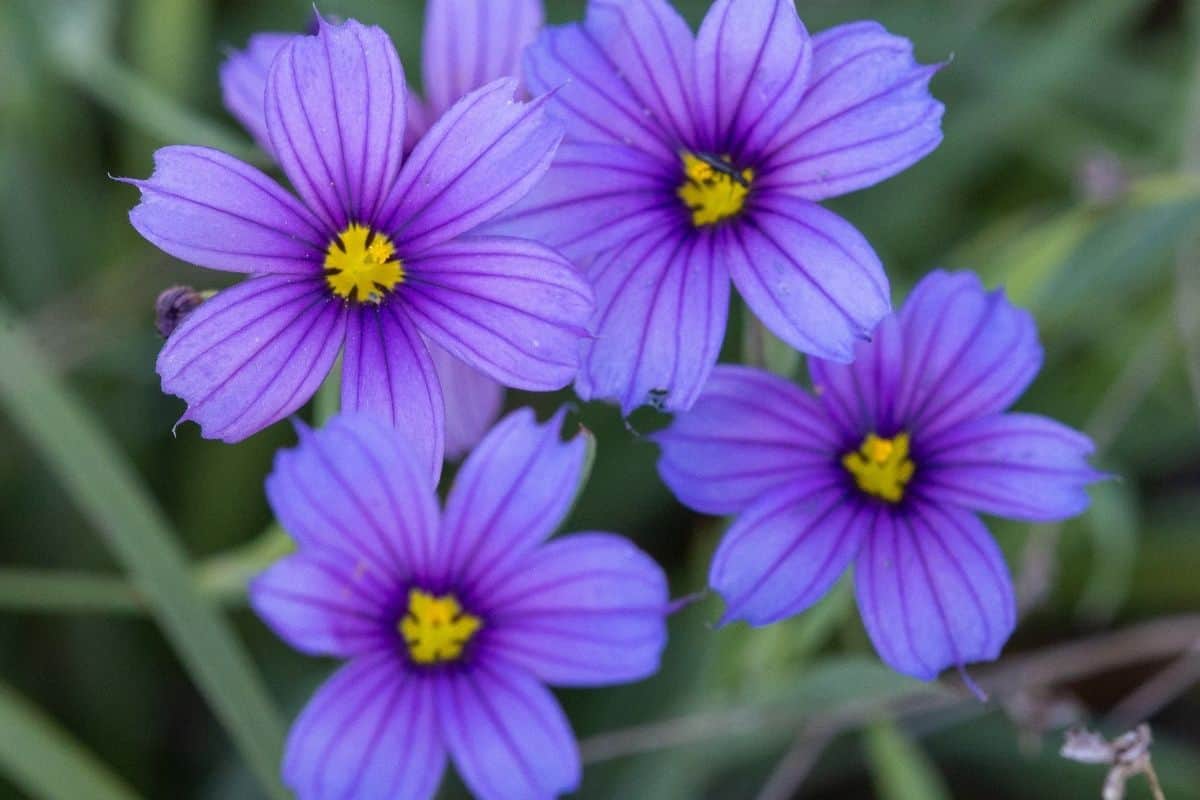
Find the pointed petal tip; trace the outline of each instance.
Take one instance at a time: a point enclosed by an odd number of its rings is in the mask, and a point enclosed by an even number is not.
[[[705,589],[688,594],[670,601],[666,608],[666,615],[671,616],[705,599],[709,594],[709,590]]]
[[[293,415],[289,417],[289,421],[292,425],[300,442],[307,441],[313,434],[313,428],[297,415]],[[332,421],[338,418],[338,414],[330,420]]]
[[[969,674],[966,669],[966,665],[960,663],[955,666],[964,684],[970,693],[981,703],[987,703],[990,697]]]

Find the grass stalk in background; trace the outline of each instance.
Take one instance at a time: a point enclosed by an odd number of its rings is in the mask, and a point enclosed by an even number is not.
[[[55,800],[136,800],[137,795],[128,785],[45,714],[6,684],[0,681],[0,764],[17,785],[33,796]]]
[[[272,797],[287,797],[277,777],[284,732],[282,722],[252,664],[227,622],[202,596],[168,522],[128,462],[97,421],[59,383],[32,341],[19,330],[17,323],[6,307],[0,304],[0,403],[60,481],[66,493],[95,525],[149,606],[179,657],[253,771]]]

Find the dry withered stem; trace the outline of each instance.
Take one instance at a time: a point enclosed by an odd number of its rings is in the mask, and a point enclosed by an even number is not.
[[[1110,741],[1102,735],[1083,728],[1074,728],[1067,732],[1060,753],[1064,758],[1083,763],[1108,765],[1109,770],[1102,788],[1101,800],[1124,800],[1127,780],[1139,774],[1144,774],[1149,782],[1155,800],[1166,800],[1153,767],[1150,750],[1152,742],[1151,730],[1147,724],[1142,724]]]

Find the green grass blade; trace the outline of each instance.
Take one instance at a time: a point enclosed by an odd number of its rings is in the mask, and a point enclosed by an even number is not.
[[[865,733],[865,745],[878,796],[883,800],[949,800],[950,795],[943,779],[925,752],[889,721],[879,721],[870,726]]]
[[[129,786],[50,718],[9,686],[0,681],[0,765],[11,780],[31,796],[51,800],[133,800],[138,796]]]
[[[283,725],[251,663],[226,621],[204,600],[167,521],[130,466],[95,419],[68,394],[47,368],[47,359],[19,329],[7,307],[0,304],[0,402],[35,447],[69,495],[103,535],[113,553],[128,572],[133,586],[145,599],[183,663],[259,779],[274,797],[286,796],[277,776],[283,737]]]

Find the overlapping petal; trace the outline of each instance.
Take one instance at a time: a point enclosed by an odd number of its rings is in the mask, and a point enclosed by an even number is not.
[[[588,272],[596,291],[595,340],[588,343],[575,388],[583,399],[612,399],[618,401],[625,414],[646,403],[673,411],[689,409],[699,395],[720,351],[728,313],[729,281],[723,262],[716,254],[715,238],[707,236],[684,237],[673,225],[665,231],[653,230],[626,246],[613,249],[597,259]]]
[[[758,157],[764,145],[796,112],[804,93],[812,63],[812,44],[791,0],[770,0],[748,3],[737,0],[716,0],[709,9],[697,36],[695,88],[699,113],[706,118],[703,124],[707,152],[732,155],[736,164]]]
[[[826,483],[837,470],[832,464],[841,442],[816,400],[787,380],[759,370],[722,364],[714,369],[698,401],[688,413],[677,415],[671,426],[653,437],[663,450],[657,467],[663,480],[680,500],[692,508],[711,514],[731,514],[743,511],[750,503],[774,489],[814,480]]]
[[[892,436],[904,427],[904,422],[897,418],[897,396],[905,359],[902,330],[896,315],[889,315],[875,328],[870,341],[857,341],[854,347],[854,361],[848,365],[816,358],[808,359],[808,366],[815,392],[829,418],[837,425],[843,436],[843,445],[849,444],[854,449],[865,434],[871,432],[884,436]]]
[[[756,316],[776,335],[804,353],[841,362],[852,361],[855,341],[865,339],[890,309],[888,281],[878,258],[865,238],[844,219],[813,203],[768,193],[757,197],[751,213],[743,217],[745,223],[723,229],[722,249],[735,285]]]
[[[695,70],[695,44],[693,35],[686,22],[667,0],[591,0],[585,23],[586,31],[605,53],[642,108],[648,109],[668,128],[671,145],[689,144],[697,141],[694,104],[693,77]]]
[[[341,668],[313,697],[293,727],[288,740],[283,768],[284,782],[306,800],[335,800],[339,798],[386,798],[390,800],[428,800],[433,797],[445,768],[448,753],[439,731],[440,709],[433,685],[402,670],[395,653],[358,659]]]
[[[856,566],[855,579],[858,604],[867,630],[880,656],[897,671],[929,681],[947,667],[995,659],[1015,626],[1015,604],[1011,582],[1002,554],[980,521],[970,512],[956,508],[917,502],[903,510],[882,514],[864,543]]]
[[[545,29],[525,51],[523,73],[526,86],[535,96],[551,93],[547,111],[563,124],[570,141],[630,146],[663,159],[677,159],[675,138],[668,130],[667,123],[643,112],[643,106],[589,29],[581,23]]]
[[[224,104],[230,112],[248,131],[259,146],[268,153],[272,152],[269,134],[267,129],[264,106],[267,78],[273,60],[283,47],[295,34],[264,32],[251,36],[244,51],[231,51],[221,66],[219,76]]]
[[[592,309],[592,288],[562,256],[538,243],[509,237],[477,236],[444,243],[405,263],[408,273],[402,291],[404,306],[424,334],[455,356],[508,386],[542,391],[560,388],[572,380],[578,368],[578,347]]]
[[[405,165],[380,214],[379,228],[392,233],[403,253],[413,256],[469,231],[497,216],[525,195],[547,170],[562,136],[561,126],[545,114],[545,97],[525,103],[513,101],[517,81],[504,78],[466,95],[440,118],[416,146]]]
[[[155,151],[155,171],[148,180],[124,179],[141,190],[141,202],[130,213],[130,222],[141,235],[167,253],[201,266],[237,272],[318,275],[326,238],[320,223],[306,208],[261,171],[219,151],[204,147],[172,146]]]
[[[341,391],[341,403],[343,412],[368,414],[393,427],[409,442],[420,464],[424,465],[435,485],[441,469],[444,449],[445,407],[437,371],[425,343],[413,324],[394,302],[378,305],[364,305],[352,309],[349,315],[343,360]]]
[[[487,613],[492,629],[485,640],[488,653],[529,671],[539,679],[553,685],[592,686],[639,680],[656,672],[667,635],[665,620],[669,597],[665,576],[656,563],[624,537],[604,533],[577,533],[542,546],[488,580]]]
[[[445,405],[445,457],[449,459],[460,458],[479,442],[499,415],[503,405],[505,387],[451,355],[437,344],[427,343],[434,364]]]
[[[858,22],[832,28],[814,38],[814,65],[807,92],[794,115],[769,145],[768,168],[764,169],[764,185],[812,200],[821,200],[871,186],[904,170],[934,150],[942,140],[941,123],[944,106],[929,93],[929,82],[941,65],[920,65],[914,60],[910,40],[890,34],[876,22]]]
[[[948,273],[936,270],[928,275],[913,289],[900,314],[905,350],[905,367],[897,399],[897,418],[926,437],[961,422],[1004,410],[1022,393],[1039,370],[1043,359],[1034,319],[1027,311],[1011,305],[1001,290],[986,292],[976,274],[969,272]]]
[[[552,168],[531,192],[487,230],[535,239],[557,249],[568,256],[581,258],[629,242],[645,232],[676,225],[683,215],[675,190],[679,177],[678,167],[637,149],[617,145],[567,141],[559,148]]]
[[[472,792],[482,800],[546,800],[576,789],[580,778],[579,753],[567,720],[557,702],[547,689],[522,670],[488,666],[447,675],[437,686],[442,728],[458,771]]]
[[[303,428],[301,446],[277,453],[274,469],[266,483],[267,495],[277,519],[302,547],[342,552],[356,571],[398,584],[414,576],[428,575],[432,568],[439,520],[436,496],[426,465],[418,461],[399,433],[368,417],[339,415],[314,434]]]
[[[842,481],[819,481],[815,477],[796,486],[778,487],[751,504],[736,520],[723,539],[711,564],[708,584],[724,598],[727,607],[722,621],[743,620],[753,625],[765,625],[805,610],[825,594],[855,557],[877,511],[871,505],[854,500]]]
[[[1085,486],[1104,476],[1089,466],[1086,459],[1095,449],[1089,437],[1046,417],[1012,413],[992,415],[958,424],[923,442],[918,456],[921,464],[920,492],[929,499],[1015,519],[1034,521],[1061,520],[1084,512],[1090,501]]]
[[[289,276],[260,276],[220,292],[191,313],[169,339],[158,357],[157,368],[164,392],[182,397],[189,405],[183,419],[199,422],[204,437],[236,442],[297,410],[310,398],[332,366],[342,342],[345,326],[345,305],[330,299],[320,278],[299,279]]]
[[[295,648],[309,654],[349,658],[387,646],[392,621],[387,617],[394,588],[389,576],[356,566],[353,560],[332,551],[307,550],[280,560],[252,582],[249,591],[251,605],[279,636]]]
[[[349,222],[373,223],[382,201],[400,172],[406,112],[406,87],[403,71],[392,42],[381,29],[350,20],[335,26],[320,19],[317,36],[295,36],[279,52],[268,75],[265,109],[272,149],[293,187],[333,233],[344,229]]]
[[[445,572],[465,583],[499,569],[549,536],[565,516],[581,482],[591,437],[586,431],[565,442],[560,439],[563,410],[540,426],[528,406],[504,417],[466,459],[447,498],[443,524],[444,551],[441,560]]]
[[[542,25],[544,17],[541,0],[511,0],[500,5],[493,0],[430,0],[427,4],[422,50],[425,96],[433,117],[438,116],[469,92],[499,78],[519,76],[521,52],[534,38]]]

